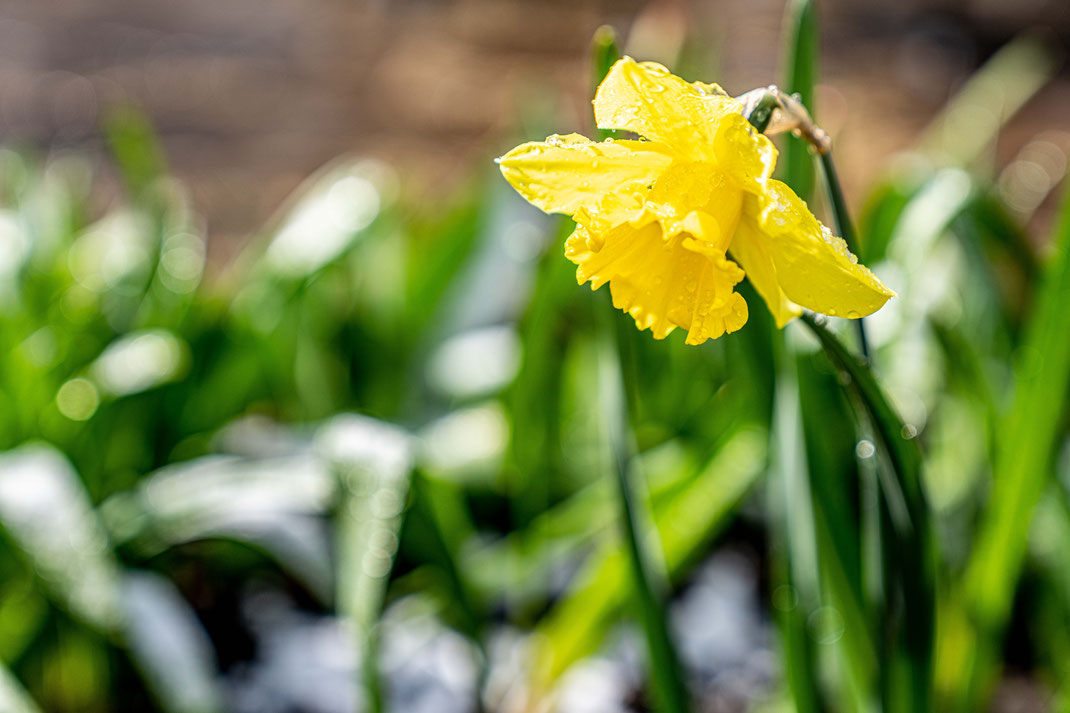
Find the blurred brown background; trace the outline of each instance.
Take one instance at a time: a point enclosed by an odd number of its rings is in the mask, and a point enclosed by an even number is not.
[[[174,173],[191,187],[196,205],[207,217],[217,253],[256,229],[303,178],[331,158],[347,151],[385,159],[397,167],[409,192],[431,198],[447,195],[458,182],[511,144],[525,111],[553,111],[558,130],[583,129],[588,120],[590,36],[601,23],[613,24],[638,58],[667,59],[686,35],[699,64],[718,68],[711,79],[735,93],[778,80],[780,26],[785,0],[722,0],[696,3],[587,0],[188,0],[167,3],[138,0],[6,0],[0,7],[0,141],[25,141],[42,148],[87,147],[101,155],[100,119],[109,106],[127,101],[143,107],[161,135]],[[825,0],[821,4],[822,86],[817,99],[819,120],[836,136],[849,194],[859,192],[889,153],[906,146],[967,75],[1002,45],[1024,30],[1039,30],[1058,52],[1070,35],[1070,4],[1065,0],[947,0],[942,2]],[[999,149],[1006,154],[1039,132],[1065,132],[1070,126],[1070,80],[1065,72],[1013,122]],[[548,108],[549,97],[564,97]]]

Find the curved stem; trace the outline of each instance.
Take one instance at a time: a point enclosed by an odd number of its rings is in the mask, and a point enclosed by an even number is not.
[[[807,311],[800,319],[817,338],[834,366],[845,375],[843,381],[856,402],[860,422],[871,424],[878,449],[889,467],[878,469],[879,483],[883,495],[882,520],[887,522],[891,538],[885,550],[888,561],[885,572],[891,586],[885,625],[886,646],[891,668],[882,674],[885,678],[886,710],[891,712],[908,710],[921,712],[930,710],[932,679],[932,655],[935,631],[935,552],[928,507],[921,480],[922,454],[911,429],[907,428],[894,410],[866,362],[851,354],[825,326],[823,319]]]

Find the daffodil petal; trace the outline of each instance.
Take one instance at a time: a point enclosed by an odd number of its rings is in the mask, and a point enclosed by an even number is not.
[[[566,242],[566,256],[578,266],[577,279],[580,284],[589,280],[594,290],[609,282],[614,306],[629,313],[640,329],[651,329],[655,338],[662,339],[677,327],[688,329],[687,344],[698,344],[741,328],[748,318],[746,301],[732,289],[743,277],[743,272],[720,251],[704,244],[685,234],[666,240],[658,223],[653,222],[639,228],[624,223],[603,236],[594,236],[581,225]]]
[[[782,328],[790,321],[801,313],[799,306],[791,302],[784,293],[779,284],[775,265],[771,256],[765,246],[766,238],[760,231],[752,218],[744,216],[731,243],[731,255],[745,271],[747,278],[765,302],[773,316],[778,328]]]
[[[699,83],[690,83],[674,75],[662,65],[651,62],[638,63],[626,56],[614,64],[598,88],[593,102],[597,127],[605,129],[619,129],[635,132],[652,141],[664,143],[682,155],[695,160],[709,160],[714,158],[714,140],[719,119],[727,113],[741,114],[742,106],[738,101],[728,96],[718,86]]]
[[[666,148],[652,142],[624,140],[597,143],[577,134],[552,136],[545,142],[529,142],[516,147],[498,160],[501,171],[508,182],[527,200],[545,211],[572,215],[582,208],[594,212],[605,195],[618,192],[627,193],[645,192],[672,160]]]
[[[714,141],[714,146],[718,167],[728,175],[742,189],[756,194],[763,190],[765,180],[771,176],[776,164],[778,153],[774,145],[767,137],[756,130],[744,116],[734,113],[725,115],[719,122]]]
[[[786,297],[799,305],[827,315],[854,318],[865,316],[879,309],[895,293],[889,289],[848,250],[844,241],[833,234],[814,217],[805,204],[788,186],[779,181],[769,180],[761,197],[747,196],[744,202],[744,214],[754,218],[756,229],[749,237],[760,244],[771,258],[775,268],[776,280]]]

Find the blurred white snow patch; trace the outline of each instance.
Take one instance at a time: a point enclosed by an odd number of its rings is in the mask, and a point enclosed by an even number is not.
[[[145,330],[125,335],[111,343],[90,367],[90,374],[103,390],[115,396],[121,396],[140,392],[177,379],[184,369],[188,360],[188,348],[185,342],[167,330]]]
[[[276,272],[291,276],[308,275],[327,264],[343,253],[378,215],[384,201],[383,190],[390,190],[385,181],[386,174],[378,163],[367,161],[356,161],[328,169],[322,175],[314,177],[286,216],[265,254],[267,265]]]
[[[440,393],[457,398],[467,398],[489,394],[506,386],[514,379],[520,366],[521,344],[514,328],[510,326],[494,326],[465,331],[446,340],[435,352],[430,361],[429,376],[432,384]]]
[[[74,469],[61,453],[46,443],[30,443],[0,455],[0,520],[7,531],[29,557],[38,573],[54,590],[73,612],[99,630],[113,632],[120,621],[118,568],[110,553],[106,534]]]
[[[142,671],[159,699],[170,713],[211,713],[222,710],[222,697],[215,677],[216,665],[212,644],[193,611],[170,582],[158,575],[142,572],[125,576],[122,585],[122,596],[125,618],[125,635],[135,663]]]
[[[422,431],[423,443],[422,455],[426,466],[443,475],[459,478],[494,468],[503,457],[509,434],[509,425],[501,406],[495,401],[470,408],[457,410],[433,422]]]

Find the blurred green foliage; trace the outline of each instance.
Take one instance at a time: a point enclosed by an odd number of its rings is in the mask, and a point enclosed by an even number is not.
[[[873,363],[858,363],[846,348],[854,334],[835,319],[816,338],[798,323],[779,333],[757,306],[744,330],[698,348],[640,333],[599,295],[578,287],[559,247],[571,226],[532,211],[489,171],[438,206],[413,211],[388,166],[343,158],[311,177],[229,266],[207,265],[203,225],[138,112],[116,112],[106,130],[123,192],[102,206],[96,167],[77,154],[0,153],[0,711],[210,711],[229,708],[225,673],[242,656],[233,601],[250,582],[271,582],[320,616],[342,616],[360,665],[352,681],[362,710],[389,710],[396,692],[378,664],[384,608],[411,600],[469,641],[478,670],[471,708],[525,712],[552,702],[566,673],[603,652],[621,624],[641,620],[632,595],[648,587],[647,608],[688,590],[697,567],[728,540],[754,551],[766,581],[762,608],[777,624],[783,672],[751,707],[808,711],[977,710],[992,694],[1004,665],[1025,674],[1067,708],[1070,596],[1064,556],[1070,543],[1066,400],[1070,358],[1070,214],[1040,241],[1023,230],[1042,199],[995,170],[992,149],[999,123],[970,123],[967,109],[1006,121],[1042,85],[1051,68],[1043,49],[1027,38],[1004,48],[950,103],[916,150],[901,157],[872,190],[858,221],[862,253],[901,295],[867,322]],[[790,89],[810,100],[817,75],[816,17],[810,2],[797,2],[787,23]],[[627,470],[634,494],[634,541],[623,540],[611,471]],[[785,178],[803,193],[820,190],[801,144],[788,143]],[[502,630],[519,632],[525,662],[510,669],[493,651]],[[611,61],[613,38],[602,33],[596,47],[596,73]],[[649,554],[647,580],[636,580],[632,544]],[[605,374],[620,374],[623,391],[607,398]],[[1032,152],[1066,149],[1035,141]],[[615,438],[606,423],[628,424]]]

